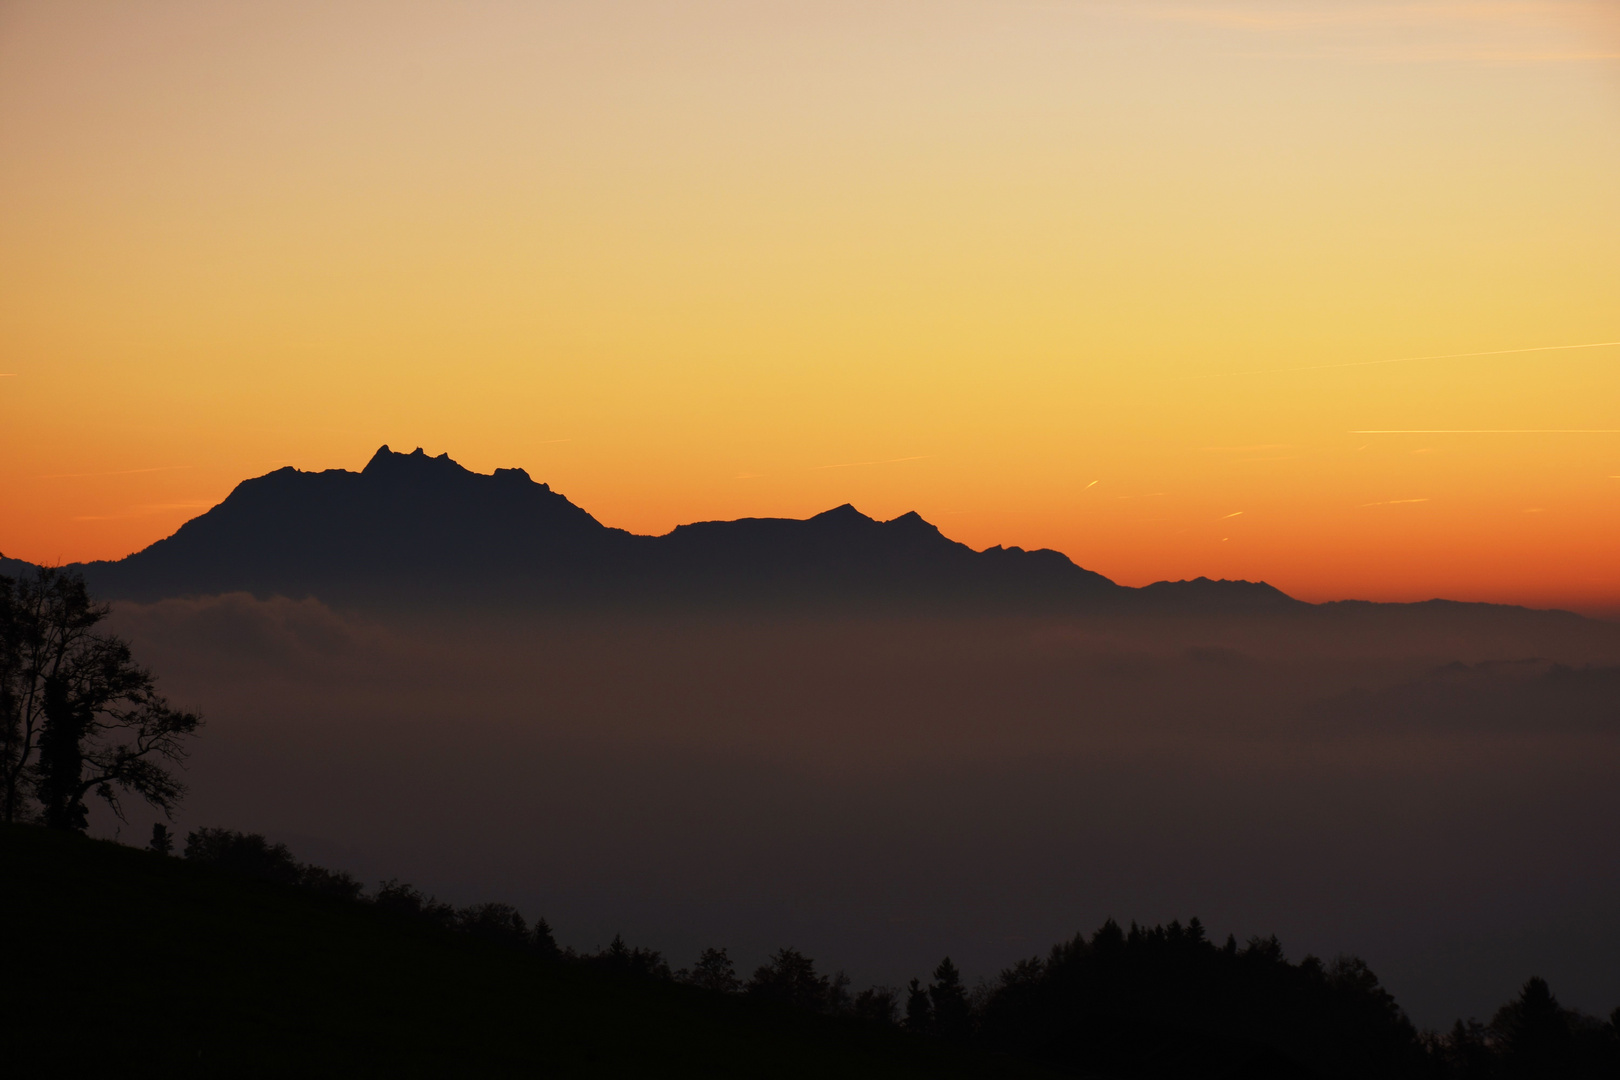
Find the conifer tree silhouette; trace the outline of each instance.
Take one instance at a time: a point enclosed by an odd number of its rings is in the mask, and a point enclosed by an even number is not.
[[[942,1038],[958,1041],[965,1040],[971,1032],[971,1010],[958,970],[949,957],[945,957],[933,972],[933,981],[928,990],[928,1000],[931,1007],[933,1032]]]
[[[1502,1041],[1504,1065],[1507,1077],[1554,1080],[1574,1075],[1573,1042],[1568,1014],[1561,1008],[1544,978],[1532,977],[1524,985],[1518,998],[1501,1009],[1492,1024]]]
[[[909,982],[906,1009],[905,1027],[915,1034],[926,1034],[932,1031],[932,1010],[928,992],[916,977]]]

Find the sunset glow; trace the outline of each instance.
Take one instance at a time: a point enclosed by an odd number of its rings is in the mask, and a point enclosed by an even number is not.
[[[46,563],[120,557],[167,535],[248,478],[283,466],[360,469],[380,444],[445,453],[479,472],[519,465],[608,524],[650,534],[701,519],[812,514],[846,502],[879,519],[914,510],[964,543],[1051,547],[1126,585],[1201,575],[1266,580],[1303,599],[1479,599],[1620,613],[1620,8],[1609,2],[919,2],[88,5],[55,1],[0,6],[0,553]]]

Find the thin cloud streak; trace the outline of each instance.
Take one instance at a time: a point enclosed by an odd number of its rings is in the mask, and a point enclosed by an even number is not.
[[[66,474],[48,474],[35,477],[39,479],[83,478],[94,477],[128,475],[180,470],[192,468],[191,464],[171,466],[109,471]]]
[[[1620,434],[1620,429],[1359,429],[1348,432],[1354,434]]]
[[[808,471],[818,471],[831,469],[866,466],[920,460],[925,459],[933,455],[918,455],[908,457],[848,463],[843,463],[813,467]]]
[[[1126,9],[1130,14],[1154,22],[1201,26],[1305,45],[1280,52],[1270,50],[1246,56],[1333,57],[1379,63],[1468,63],[1504,65],[1599,62],[1617,58],[1612,48],[1587,48],[1580,44],[1588,29],[1611,18],[1609,5],[1583,0],[1549,3],[1481,2],[1317,4],[1313,5],[1248,3],[1203,5],[1138,3]]]
[[[70,520],[77,522],[122,520],[137,517],[142,517],[174,510],[186,510],[210,507],[214,504],[204,501],[199,502],[187,502],[148,504],[120,514],[102,515],[84,515],[74,516]]]
[[[1523,23],[1563,25],[1580,14],[1601,10],[1597,3],[1567,3],[1476,2],[1413,3],[1318,7],[1312,10],[1268,4],[1187,5],[1151,4],[1135,8],[1154,20],[1204,24],[1265,31],[1274,31],[1334,26],[1375,27]]]
[[[1606,342],[1442,354],[1340,363],[1224,372],[1190,377],[1195,379],[1232,377],[1252,375],[1342,369],[1447,359],[1524,354],[1552,351],[1578,350],[1620,346],[1620,341]]]
[[[1432,500],[1424,496],[1424,498],[1420,498],[1400,499],[1360,504],[1361,508],[1380,506],[1422,503]]]

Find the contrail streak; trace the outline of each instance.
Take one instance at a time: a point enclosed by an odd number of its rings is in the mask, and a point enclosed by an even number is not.
[[[1443,359],[1509,355],[1620,346],[1620,340],[1611,342],[1565,345],[1431,355],[1364,361],[1215,373],[1193,378],[1213,378],[1263,374],[1351,368]]]

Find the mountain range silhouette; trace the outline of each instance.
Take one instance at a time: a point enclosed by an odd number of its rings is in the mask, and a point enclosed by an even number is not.
[[[1134,590],[1077,565],[1060,552],[996,546],[979,552],[949,538],[913,511],[886,522],[875,520],[846,504],[807,519],[755,518],[686,524],[656,538],[609,527],[520,468],[475,474],[443,454],[397,453],[384,445],[361,471],[302,472],[290,466],[243,482],[221,503],[181,527],[175,534],[121,560],[78,564],[97,596],[146,601],[169,597],[240,592],[350,602],[432,601],[556,605],[866,606],[1020,612],[1077,610],[1274,611],[1309,607],[1264,583],[1208,580],[1161,582]],[[25,565],[4,559],[0,572]]]

